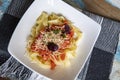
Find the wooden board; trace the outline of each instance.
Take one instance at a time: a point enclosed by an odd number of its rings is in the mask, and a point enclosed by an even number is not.
[[[103,16],[108,17],[113,19],[118,20],[120,21],[120,9],[119,9],[116,7],[115,7],[108,3],[104,0],[84,0],[85,5],[85,9],[87,9],[87,10],[98,14]]]
[[[114,2],[118,3],[119,6],[120,4],[119,5],[120,1],[118,0],[62,0],[68,3],[76,8],[79,8],[92,12],[102,16],[110,18],[116,20],[120,21],[120,8],[118,8],[114,6],[107,2],[112,2],[110,3]]]

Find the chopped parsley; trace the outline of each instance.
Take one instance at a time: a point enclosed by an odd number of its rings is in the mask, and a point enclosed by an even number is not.
[[[53,33],[57,34],[61,31],[57,29],[58,30],[53,30]]]
[[[40,24],[37,23],[34,25],[38,26]]]
[[[63,36],[61,37],[66,38],[66,35],[64,33],[60,35]]]

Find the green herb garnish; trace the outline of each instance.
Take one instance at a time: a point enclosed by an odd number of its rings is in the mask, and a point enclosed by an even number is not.
[[[61,31],[57,29],[58,30],[53,30],[54,33],[57,34]]]
[[[61,34],[62,37],[65,38],[66,38],[66,35],[65,34]]]
[[[40,24],[37,23],[34,25],[38,26]]]

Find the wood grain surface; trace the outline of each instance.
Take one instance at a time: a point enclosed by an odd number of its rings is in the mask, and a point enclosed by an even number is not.
[[[85,4],[85,9],[86,9],[91,12],[96,13],[103,16],[108,17],[115,20],[119,20],[120,22],[120,9],[117,8],[108,3],[104,0],[83,0]]]

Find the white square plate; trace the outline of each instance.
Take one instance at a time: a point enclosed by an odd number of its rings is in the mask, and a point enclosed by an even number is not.
[[[101,28],[101,26],[83,14],[61,0],[35,0],[26,12],[18,24],[11,38],[8,48],[8,50],[12,56],[28,68],[35,72],[39,73],[38,74],[48,78],[48,79],[59,80],[72,80],[76,79],[81,70],[90,54],[92,50],[100,32]],[[71,66],[67,68],[61,69],[63,68],[58,68],[54,70],[46,70],[41,68],[36,64],[30,62],[30,61],[25,55],[26,40],[28,36],[30,33],[32,27],[35,23],[36,20],[43,10],[49,13],[53,12],[58,13],[60,13],[67,18],[72,21],[75,26],[79,28],[83,33],[82,39],[80,41],[77,52],[77,57],[71,61]]]

